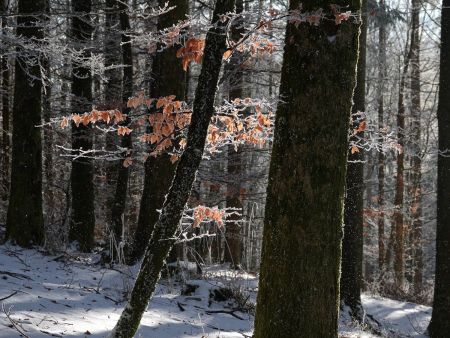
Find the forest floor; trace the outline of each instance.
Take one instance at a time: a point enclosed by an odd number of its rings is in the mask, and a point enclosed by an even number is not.
[[[25,250],[7,244],[0,246],[0,338],[31,337],[105,337],[118,319],[124,304],[123,298],[131,289],[133,276],[137,271],[137,267],[122,267],[106,268],[98,264],[99,255],[88,255],[71,252],[58,256],[47,256],[35,250]],[[253,313],[257,286],[257,277],[243,272],[233,272],[219,265],[204,270],[202,280],[195,276],[195,267],[188,266],[177,279],[162,279],[142,320],[140,328],[136,337],[151,338],[200,337],[252,337]],[[386,337],[425,337],[420,334],[427,326],[432,311],[429,307],[367,295],[363,295],[364,309],[381,323]],[[341,338],[374,337],[343,316],[340,322],[340,334]]]

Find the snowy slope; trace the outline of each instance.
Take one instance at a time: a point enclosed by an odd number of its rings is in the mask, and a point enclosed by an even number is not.
[[[136,272],[136,267],[132,269],[124,267],[113,269],[107,269],[93,263],[99,258],[94,255],[68,254],[58,257],[44,256],[35,250],[24,250],[17,247],[5,245],[0,247],[0,301],[2,309],[0,313],[0,338],[11,338],[20,337],[20,332],[29,337],[104,337],[116,322],[124,305],[124,292],[131,289],[131,278]],[[232,311],[237,304],[231,301],[211,301],[209,295],[211,290],[225,286],[237,290],[243,290],[243,295],[248,297],[247,305],[255,301],[256,295],[257,277],[243,273],[237,274],[218,267],[207,270],[208,279],[198,280],[189,280],[189,284],[199,287],[189,295],[181,295],[182,284],[174,281],[163,280],[159,285],[147,311],[144,316],[137,337],[153,338],[194,337],[251,337],[254,316],[240,311]],[[367,311],[382,322],[390,336],[409,336],[420,337],[417,332],[425,329],[431,312],[427,307],[368,296],[364,296],[363,300]],[[373,337],[351,323],[350,318],[341,318],[340,331],[342,337]]]

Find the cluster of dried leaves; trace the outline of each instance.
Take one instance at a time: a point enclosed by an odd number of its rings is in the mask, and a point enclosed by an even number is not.
[[[224,224],[224,218],[226,213],[225,210],[214,207],[212,208],[204,206],[201,205],[194,208],[193,214],[194,220],[193,227],[199,227],[202,222],[207,221],[215,221],[219,226],[223,226]]]
[[[328,14],[321,8],[314,11],[303,11],[302,4],[300,4],[299,8],[291,11],[289,17],[289,23],[294,24],[297,28],[302,23],[309,23],[310,25],[319,26],[322,20],[327,19],[331,19],[329,14]],[[336,25],[340,24],[344,21],[348,20],[352,15],[351,11],[347,11],[343,12],[341,6],[336,4],[330,4],[331,11],[331,15]]]

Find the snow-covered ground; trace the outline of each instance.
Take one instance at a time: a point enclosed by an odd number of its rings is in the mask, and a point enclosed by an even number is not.
[[[25,250],[4,244],[0,249],[0,338],[12,338],[24,336],[32,338],[37,337],[104,337],[111,330],[118,318],[124,305],[124,294],[131,289],[131,276],[136,273],[136,268],[107,269],[96,263],[98,257],[94,255],[69,254],[58,256],[45,256],[35,250]],[[235,310],[247,308],[255,301],[257,278],[250,274],[230,272],[218,266],[206,271],[206,279],[190,279],[186,282],[195,290],[181,295],[184,282],[164,279],[159,285],[142,320],[140,328],[136,337],[154,338],[195,337],[252,337],[253,316],[247,312]],[[383,324],[388,337],[424,337],[419,334],[427,327],[431,311],[428,307],[365,295],[363,300],[366,311]],[[350,319],[342,317],[340,325],[341,337],[374,337],[352,324]],[[237,301],[230,300],[222,301],[212,299],[209,294],[220,287],[230,288],[239,296]]]

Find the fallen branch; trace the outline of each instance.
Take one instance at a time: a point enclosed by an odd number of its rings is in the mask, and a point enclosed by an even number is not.
[[[3,302],[2,305],[2,310],[11,324],[14,329],[19,332],[19,334],[26,338],[31,338],[24,332],[26,331],[18,322],[11,318],[10,314],[10,310],[7,311],[5,308]]]
[[[239,316],[235,313],[238,310],[209,310],[205,311],[206,314],[210,314],[221,313],[228,314],[240,320],[245,320],[244,318]]]
[[[18,293],[18,291],[14,291],[13,293],[5,297],[1,298],[0,297],[0,301],[3,301],[12,297]]]

